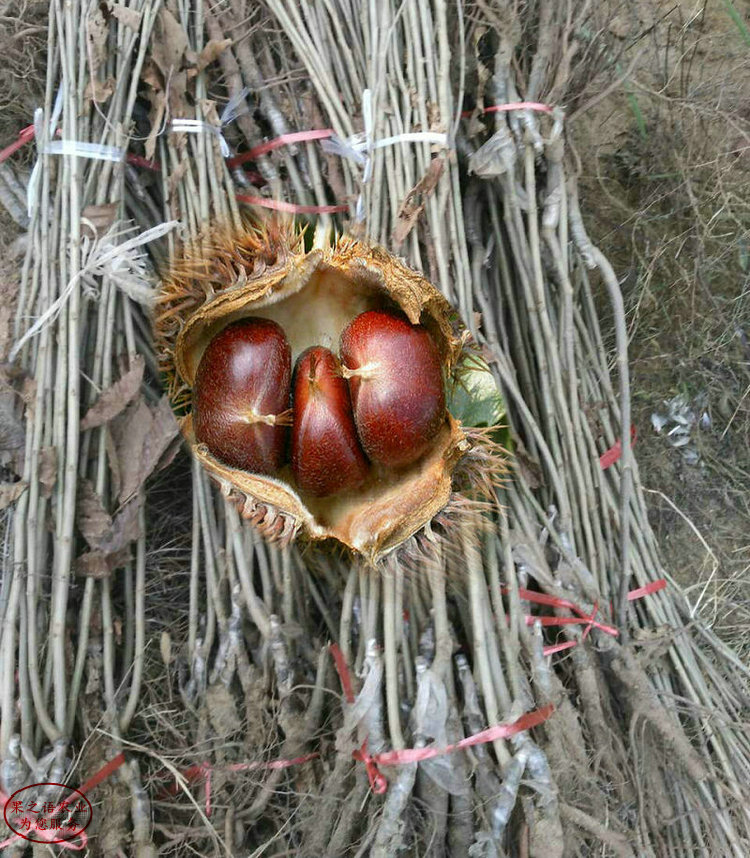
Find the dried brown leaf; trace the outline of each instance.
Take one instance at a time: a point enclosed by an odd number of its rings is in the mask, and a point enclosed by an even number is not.
[[[392,239],[396,247],[400,246],[411,231],[424,207],[429,196],[434,190],[443,172],[445,165],[445,159],[438,157],[432,160],[426,172],[415,186],[409,191],[398,212],[398,221],[394,229]]]
[[[130,558],[130,551],[126,549],[116,553],[108,553],[101,551],[93,551],[85,553],[77,558],[74,565],[74,570],[78,575],[100,579],[107,578],[118,568],[124,565]]]
[[[100,205],[90,205],[85,207],[81,215],[82,234],[92,239],[102,235],[114,223],[117,213],[118,207],[118,203],[109,203]]]
[[[133,358],[131,369],[109,388],[101,393],[94,405],[90,408],[81,423],[81,431],[96,427],[108,422],[122,412],[138,393],[142,381],[145,364],[143,356],[137,355]]]
[[[88,53],[92,67],[90,71],[91,77],[95,77],[98,70],[107,60],[107,50],[106,46],[109,28],[99,5],[94,5],[86,21],[86,29]]]
[[[16,501],[26,489],[28,484],[24,482],[17,482],[13,483],[0,483],[0,511],[4,510]]]
[[[183,27],[177,20],[173,14],[166,9],[162,8],[157,19],[152,40],[152,58],[161,71],[165,81],[173,79],[175,74],[181,70],[185,53],[188,47],[188,38]]]
[[[97,103],[101,103],[105,102],[111,97],[114,92],[115,87],[115,83],[114,79],[110,77],[104,81],[100,81],[92,78],[87,85],[84,92],[84,98],[91,99]]]
[[[228,48],[232,43],[232,39],[228,38],[221,40],[211,39],[205,46],[198,56],[196,65],[199,72],[204,69],[218,58],[222,52]]]
[[[86,541],[91,548],[99,548],[102,541],[112,529],[112,520],[105,507],[101,497],[95,490],[93,483],[89,480],[82,480],[79,484],[76,502],[77,523],[80,531]]]
[[[137,33],[140,29],[142,18],[142,14],[129,7],[119,4],[113,4],[110,10],[113,16],[126,26]]]
[[[115,517],[109,532],[97,547],[110,554],[118,552],[126,548],[133,541],[137,540],[141,535],[139,516],[141,505],[141,499],[136,497],[122,507]]]
[[[54,446],[46,446],[41,449],[41,453],[39,465],[39,481],[42,486],[42,497],[49,498],[57,479],[57,448]]]
[[[173,445],[173,441],[179,437],[179,426],[170,405],[168,397],[164,395],[152,411],[152,422],[151,431],[147,439],[147,443],[143,461],[145,475],[144,480],[152,473],[164,465],[166,457]]]
[[[149,112],[150,130],[144,145],[146,160],[154,160],[157,139],[161,131],[167,103],[165,93],[160,90],[156,90],[148,95],[151,104],[151,108]]]
[[[121,501],[132,496],[143,482],[142,473],[142,458],[147,436],[151,428],[152,419],[149,409],[144,400],[140,398],[130,406],[118,421],[114,433],[114,437],[121,478],[121,486],[119,496]]]
[[[168,400],[165,395],[154,408],[150,409],[142,399],[130,406],[119,422],[115,434],[115,442],[122,483],[119,495],[120,501],[125,501],[133,496],[157,467],[177,436],[179,429]]]
[[[104,430],[106,452],[109,465],[113,496],[117,497],[119,496],[122,483],[120,469],[119,460],[112,432],[108,425]]]

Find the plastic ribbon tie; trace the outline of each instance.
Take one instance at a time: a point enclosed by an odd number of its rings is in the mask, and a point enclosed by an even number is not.
[[[7,160],[13,154],[29,142],[34,139],[34,126],[30,125],[20,131],[16,140],[1,150],[0,151],[0,164]]]
[[[82,851],[87,848],[88,840],[85,830],[78,832],[74,837],[79,841],[61,839],[55,836],[55,831],[50,829],[40,829],[34,831],[35,838],[46,841],[51,845],[55,845],[73,851]],[[125,763],[125,754],[121,752],[107,763],[76,791],[85,794],[111,775],[121,766]],[[4,849],[20,840],[28,839],[15,832],[11,837],[0,843],[0,849]],[[0,789],[0,801],[4,808],[11,799]]]
[[[555,708],[552,703],[526,714],[511,723],[495,725],[465,738],[454,744],[388,751],[370,755],[366,739],[360,749],[352,751],[352,758],[365,764],[371,788],[375,794],[384,794],[387,790],[388,782],[378,767],[417,763],[476,745],[487,743],[512,736],[540,725],[551,716]],[[338,644],[332,643],[329,648],[334,660],[345,698],[350,705],[355,701],[348,667]]]
[[[622,454],[622,444],[621,439],[617,439],[614,445],[602,454],[599,459],[600,467],[603,471],[619,460]],[[631,443],[631,448],[635,445],[637,438],[637,433],[635,425],[631,425],[630,433]]]
[[[221,128],[204,121],[195,119],[173,119],[170,125],[170,131],[173,133],[209,133],[214,135],[218,140],[222,156],[225,159],[230,157],[231,152],[227,143],[222,133]]]
[[[122,161],[125,156],[125,152],[122,148],[72,140],[64,139],[50,142],[42,149],[46,154],[76,156],[90,159],[117,162]]]
[[[374,122],[371,91],[367,89],[363,91],[362,106],[364,133],[355,135],[344,140],[333,134],[330,139],[322,143],[323,150],[354,160],[363,166],[362,184],[367,185],[371,179],[373,166],[372,155],[374,150],[403,143],[420,142],[449,147],[449,139],[447,133],[426,131],[408,132],[377,140],[373,139]],[[361,222],[364,218],[363,195],[359,194],[356,206],[356,220]]]
[[[595,619],[599,609],[598,601],[594,604],[591,615],[568,599],[557,597],[519,587],[518,592],[519,598],[534,604],[571,610],[577,616],[569,617],[524,615],[527,626],[539,622],[542,627],[558,627],[569,625],[586,624],[580,640],[584,641],[594,627],[614,637],[619,636],[619,630],[615,627],[600,622]],[[631,601],[650,595],[665,588],[667,584],[666,579],[658,579],[642,587],[629,591],[627,598]],[[543,655],[548,656],[575,647],[579,641],[568,641],[543,648]],[[505,585],[500,591],[506,596],[509,592],[509,588]]]
[[[343,212],[348,210],[348,205],[307,205],[291,203],[284,201],[244,194],[236,194],[236,198],[238,202],[259,206],[273,210],[295,214],[326,214],[330,213]]]
[[[228,166],[233,168],[254,160],[268,153],[284,146],[302,142],[328,139],[334,135],[333,129],[315,129],[306,131],[288,133],[256,146],[229,159]]]
[[[42,108],[37,108],[34,112],[33,126],[34,130],[34,136],[37,142],[37,157],[28,180],[27,189],[27,216],[32,219],[34,203],[41,174],[41,165],[39,141],[43,134],[44,128],[44,112]],[[49,122],[49,138],[53,137],[55,133],[59,119],[62,113],[63,99],[62,85],[58,89]]]

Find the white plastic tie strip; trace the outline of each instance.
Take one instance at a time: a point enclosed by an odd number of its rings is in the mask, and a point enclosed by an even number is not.
[[[125,156],[125,150],[121,148],[71,140],[57,140],[49,143],[45,146],[43,151],[48,154],[61,155],[73,155],[90,159],[117,162],[122,161]]]
[[[216,136],[220,146],[222,157],[226,158],[230,157],[231,151],[221,131],[221,128],[210,124],[201,120],[189,119],[175,119],[171,121],[170,129],[172,133],[210,133]]]
[[[246,99],[250,92],[250,87],[243,87],[240,91],[230,98],[220,115],[220,121],[222,128],[234,122],[240,116],[249,113],[249,108],[246,102]]]
[[[34,204],[41,175],[41,161],[39,157],[41,153],[41,143],[44,133],[44,112],[42,108],[37,108],[34,112],[34,127],[37,150],[37,158],[29,178],[27,189],[27,217],[32,218]],[[63,91],[61,85],[57,92],[49,124],[49,138],[53,137],[55,133],[59,119],[62,113],[63,99]]]
[[[362,106],[364,132],[352,136],[343,140],[335,135],[330,138],[321,141],[322,148],[326,151],[354,161],[363,167],[362,184],[367,184],[371,180],[373,167],[372,154],[374,150],[403,143],[426,143],[451,148],[447,133],[427,131],[406,132],[377,140],[373,140],[373,112],[371,91],[368,89],[363,91]],[[359,194],[356,207],[356,219],[361,222],[364,218],[363,195]]]

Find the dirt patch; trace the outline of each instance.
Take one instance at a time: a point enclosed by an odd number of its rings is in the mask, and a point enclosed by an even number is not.
[[[624,67],[641,51],[630,74],[612,94],[575,123],[573,134],[583,168],[581,178],[586,220],[592,237],[614,262],[620,276],[629,313],[634,419],[638,431],[637,454],[644,486],[650,490],[650,518],[661,544],[665,566],[683,585],[706,619],[741,649],[750,615],[750,549],[747,538],[750,510],[747,487],[750,476],[750,174],[750,48],[747,4],[644,3],[637,3],[601,23],[615,38],[633,41],[620,62]],[[677,397],[697,406],[705,419],[692,430],[690,442],[700,458],[692,462],[662,434],[654,432],[651,416]]]

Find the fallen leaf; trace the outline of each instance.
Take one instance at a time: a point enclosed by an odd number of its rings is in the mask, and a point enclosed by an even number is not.
[[[166,109],[167,101],[164,91],[157,90],[149,93],[148,97],[151,103],[151,108],[149,112],[150,131],[144,145],[145,155],[146,159],[150,161],[154,159],[157,139],[162,130],[162,125]]]
[[[112,555],[102,551],[93,551],[85,553],[77,558],[74,565],[75,573],[84,577],[91,577],[97,579],[107,578],[118,568],[124,565],[130,558],[130,553],[127,549]]]
[[[91,480],[82,480],[79,484],[76,502],[77,522],[79,530],[88,544],[92,548],[99,548],[101,542],[110,531],[112,527],[112,520],[104,505],[102,499],[96,491]]]
[[[165,455],[169,452],[174,440],[179,434],[179,426],[172,410],[167,396],[163,396],[152,412],[152,419],[151,430],[148,436],[142,464],[144,476],[142,482],[155,471],[164,465]]]
[[[137,33],[140,29],[142,18],[142,13],[138,12],[133,9],[120,4],[113,4],[110,10],[112,15],[123,24]]]
[[[113,95],[115,88],[115,82],[113,78],[109,78],[104,81],[100,81],[96,79],[90,79],[84,91],[84,97],[92,100],[97,103],[102,103],[107,101]]]
[[[112,432],[109,426],[104,427],[105,446],[108,462],[110,469],[110,477],[112,485],[112,492],[115,497],[119,496],[122,483],[118,456]]]
[[[28,484],[24,482],[17,482],[13,483],[0,483],[0,511],[5,510],[19,498],[27,488]]]
[[[166,9],[162,8],[157,19],[152,40],[152,47],[151,56],[163,75],[165,82],[174,77],[175,73],[181,70],[183,59],[188,46],[188,38],[183,27],[177,20],[173,14]]]
[[[227,49],[232,43],[232,39],[227,38],[222,40],[211,39],[205,46],[200,53],[197,59],[196,66],[198,71],[201,71],[217,59],[223,51]]]
[[[139,516],[141,501],[140,497],[135,497],[121,508],[112,522],[110,530],[96,547],[110,554],[119,552],[124,549],[133,541],[137,540],[141,535]]]
[[[444,169],[445,162],[443,158],[437,157],[432,160],[426,172],[415,186],[409,191],[398,212],[398,221],[394,229],[392,239],[395,246],[399,247],[411,231],[424,208],[428,198],[435,188]]]
[[[107,204],[86,206],[82,212],[81,217],[82,234],[92,239],[95,239],[100,236],[114,223],[117,213],[118,207],[118,203],[111,203]]]
[[[141,463],[147,435],[150,430],[152,420],[150,411],[144,400],[141,398],[131,405],[117,422],[114,433],[114,437],[121,477],[120,500],[130,497],[142,483],[141,474]]]
[[[96,401],[87,412],[80,425],[80,430],[84,431],[107,423],[123,411],[139,391],[145,366],[145,361],[142,355],[137,355],[133,358],[130,370],[109,388],[102,392]]]
[[[50,497],[57,478],[57,450],[55,446],[46,446],[41,449],[41,453],[39,467],[39,481],[42,486],[42,496],[46,498]]]
[[[154,408],[149,408],[142,398],[130,405],[118,422],[113,433],[122,482],[119,495],[120,501],[125,501],[132,497],[156,468],[179,432],[179,427],[165,395]]]
[[[93,79],[100,67],[107,61],[107,40],[109,28],[102,12],[101,8],[98,4],[92,6],[92,10],[86,21],[87,44],[91,65],[90,74]]]
[[[544,485],[544,479],[542,467],[537,459],[531,455],[523,443],[519,436],[512,433],[514,461],[520,472],[524,477],[530,489],[537,489]]]

